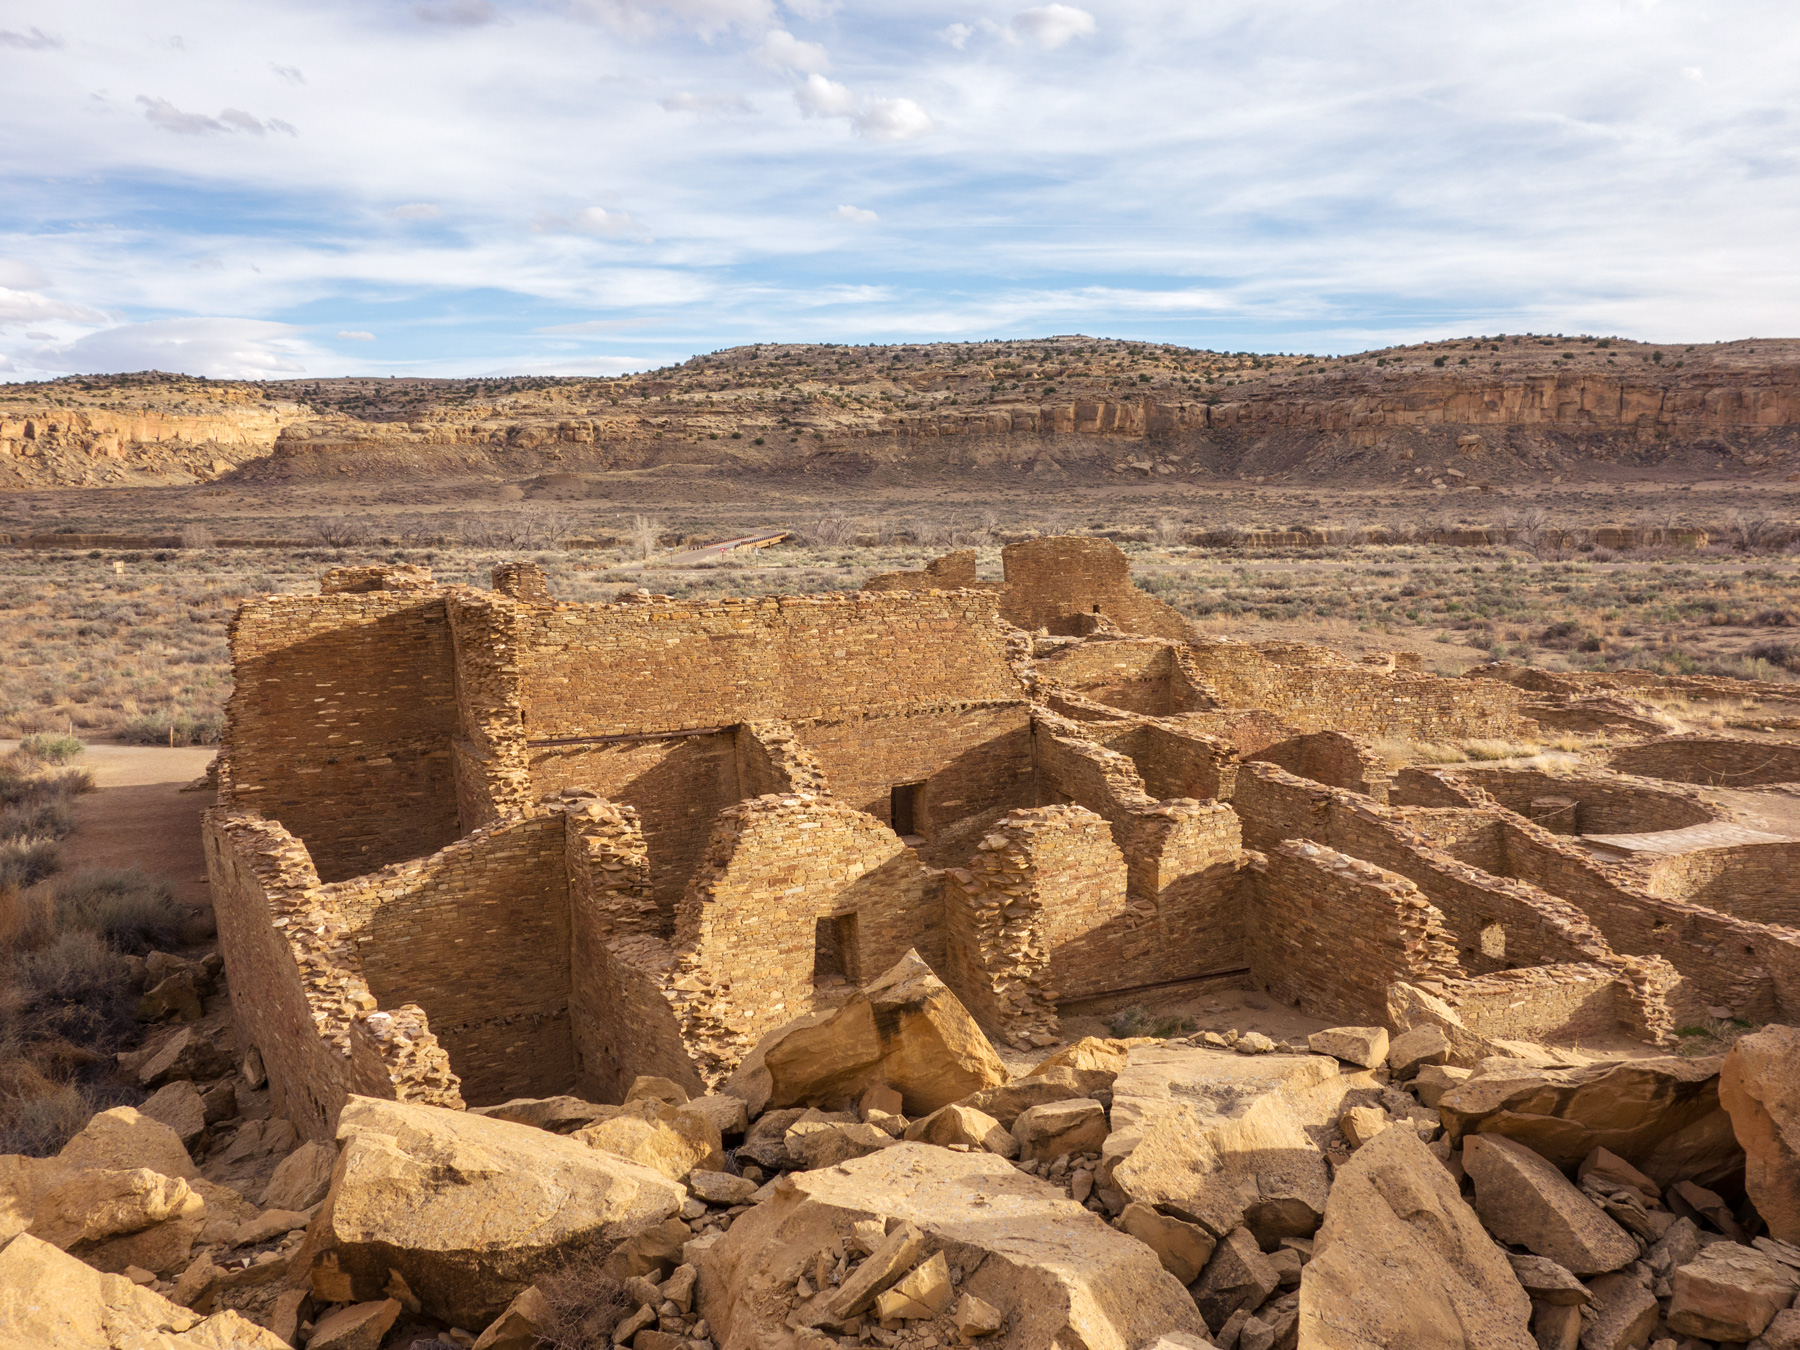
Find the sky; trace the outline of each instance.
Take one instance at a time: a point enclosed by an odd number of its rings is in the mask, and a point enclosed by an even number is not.
[[[958,0],[171,0],[0,0],[0,379],[159,368],[218,377],[628,373],[743,343],[965,341],[1079,332],[1226,350],[1338,353],[1433,337],[1535,331],[1691,342],[1800,333],[1800,14],[1789,0],[1352,0],[1195,0],[1029,5]]]

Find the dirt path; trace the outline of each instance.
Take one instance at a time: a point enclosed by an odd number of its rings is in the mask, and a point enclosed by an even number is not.
[[[136,866],[151,874],[167,878],[178,901],[206,912],[211,909],[200,830],[200,815],[214,800],[211,792],[181,792],[183,787],[201,775],[216,751],[212,748],[173,748],[92,744],[71,763],[92,773],[97,789],[77,800],[77,827],[62,843],[63,868]],[[0,741],[0,753],[16,748],[17,741]]]

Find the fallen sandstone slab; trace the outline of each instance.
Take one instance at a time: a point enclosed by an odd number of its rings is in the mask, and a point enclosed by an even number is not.
[[[959,1152],[920,1143],[903,1143],[822,1171],[789,1175],[777,1184],[770,1198],[746,1213],[701,1257],[700,1304],[721,1350],[753,1350],[787,1343],[789,1325],[835,1326],[862,1314],[910,1272],[941,1254],[955,1291],[999,1311],[1006,1329],[985,1343],[1002,1350],[1081,1345],[1090,1350],[1137,1350],[1167,1332],[1206,1333],[1192,1299],[1146,1244],[1117,1231],[1052,1187],[986,1152]],[[954,1307],[941,1313],[940,1341],[954,1338]],[[796,1292],[803,1279],[811,1296]]]

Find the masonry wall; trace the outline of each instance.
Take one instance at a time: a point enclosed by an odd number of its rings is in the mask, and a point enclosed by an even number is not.
[[[1568,964],[1502,971],[1446,984],[1441,992],[1470,1032],[1486,1039],[1526,1040],[1549,1045],[1575,1045],[1627,1035],[1642,1039],[1647,1033],[1615,972],[1594,964]]]
[[[1180,710],[1172,705],[1171,677],[1176,668],[1172,647],[1164,642],[1091,640],[1065,648],[1037,661],[1040,674],[1086,697],[1118,709],[1159,717]]]
[[[927,882],[916,855],[883,825],[837,800],[796,795],[757,797],[722,811],[706,859],[678,907],[674,942],[676,963],[682,972],[707,972],[717,983],[685,1013],[684,1033],[690,1045],[709,1050],[721,1061],[746,1052],[765,1031],[813,1010],[817,985],[855,983],[879,976],[915,946],[926,962],[941,968],[944,956],[941,897]],[[834,952],[838,970],[823,968]]]
[[[343,1102],[351,1093],[462,1109],[459,1081],[420,1008],[409,1004],[380,1009],[362,971],[348,921],[327,899],[305,846],[277,822],[221,806],[205,813],[203,834],[221,951],[228,979],[241,994],[233,1008],[244,1036],[259,1050],[269,1076],[273,1105],[307,1138],[331,1140]]]
[[[686,885],[701,864],[718,813],[746,795],[740,788],[740,753],[735,732],[728,730],[702,736],[636,740],[619,744],[540,747],[530,750],[528,761],[532,796],[569,788],[586,789],[636,811],[649,851],[652,892],[661,911],[671,919]]]
[[[1309,1015],[1350,1024],[1381,1025],[1387,1022],[1387,988],[1396,980],[1433,983],[1462,975],[1443,917],[1410,880],[1304,839],[1277,843],[1261,866],[1252,870],[1246,921],[1246,946],[1253,983],[1281,1001],[1297,1006]]]
[[[1621,747],[1610,753],[1610,766],[1622,772],[1676,781],[1742,788],[1775,783],[1800,782],[1800,746],[1777,744],[1730,738],[1680,737]]]
[[[977,555],[974,549],[956,551],[932,560],[922,569],[914,571],[898,571],[871,575],[862,585],[863,591],[874,592],[939,589],[943,590],[972,589],[981,587],[977,575]]]
[[[1302,735],[1275,743],[1257,752],[1252,758],[1276,765],[1298,776],[1360,793],[1379,803],[1386,803],[1391,775],[1384,760],[1366,740],[1337,731],[1327,730]]]
[[[1655,896],[1685,901],[1759,924],[1777,924],[1800,930],[1800,842],[1784,841],[1697,850],[1651,861],[1647,867],[1646,888]]]
[[[1228,799],[1234,789],[1240,756],[1228,741],[1190,729],[1176,720],[1141,723],[1122,735],[1099,729],[1090,732],[1104,744],[1127,755],[1135,766],[1149,795],[1158,799],[1188,797],[1201,800]]]
[[[1503,806],[1528,819],[1540,819],[1537,804],[1547,798],[1568,798],[1576,802],[1572,828],[1564,829],[1539,820],[1554,832],[1574,834],[1631,834],[1672,830],[1716,820],[1719,813],[1695,795],[1622,775],[1592,774],[1550,774],[1531,769],[1495,768],[1464,768],[1456,771],[1457,777],[1483,789]]]
[[[521,718],[527,740],[723,727],[747,720],[819,721],[898,711],[916,703],[940,705],[1020,700],[1023,691],[1010,667],[995,594],[969,591],[745,598],[690,605],[659,598],[646,604],[521,606],[518,663]]]
[[[1124,632],[1187,641],[1193,630],[1179,612],[1138,588],[1131,582],[1129,564],[1124,554],[1108,540],[1061,535],[1008,545],[1001,551],[1006,581],[1000,611],[1008,622],[1031,633],[1041,628],[1060,635],[1080,635],[1096,613]]]
[[[571,930],[570,1013],[577,1089],[590,1100],[620,1103],[638,1075],[665,1077],[696,1095],[706,1090],[682,1036],[682,1026],[669,996],[675,962],[652,891],[644,840],[635,811],[601,799],[572,802],[562,813],[570,894]]]
[[[450,746],[457,726],[451,639],[443,591],[413,590],[255,597],[244,601],[230,627],[235,681],[228,707],[220,780],[221,800],[280,822],[306,843],[321,878],[335,880],[430,852],[455,838],[460,830]]]
[[[1419,739],[1490,737],[1526,734],[1534,725],[1519,714],[1520,690],[1497,681],[1463,680],[1388,672],[1351,664],[1324,649],[1297,643],[1244,643],[1208,640],[1185,647],[1178,657],[1194,687],[1210,690],[1219,707],[1263,709],[1303,732],[1338,731],[1371,738],[1408,737]]]
[[[576,1077],[569,1023],[569,905],[561,814],[542,814],[482,829],[432,855],[327,888],[322,898],[344,916],[370,990],[384,1007],[413,1002],[425,1010],[460,1079],[464,1098],[474,1106],[521,1096],[547,1096],[567,1091]]]

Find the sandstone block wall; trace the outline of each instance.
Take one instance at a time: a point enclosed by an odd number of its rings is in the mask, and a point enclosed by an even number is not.
[[[1300,777],[1360,793],[1379,803],[1387,803],[1391,775],[1384,760],[1370,743],[1359,737],[1328,730],[1297,736],[1265,747],[1250,758],[1274,764]]]
[[[1532,769],[1467,767],[1454,771],[1457,777],[1484,790],[1503,806],[1529,819],[1539,819],[1538,801],[1562,796],[1576,803],[1572,828],[1564,829],[1539,821],[1558,834],[1632,834],[1678,829],[1715,820],[1720,813],[1690,791],[1659,787],[1656,783],[1626,776],[1599,773],[1551,774]]]
[[[1185,718],[1141,722],[1122,734],[1109,729],[1093,729],[1089,732],[1107,746],[1127,755],[1136,767],[1148,794],[1158,799],[1188,797],[1201,800],[1228,799],[1234,789],[1240,754],[1229,741],[1194,729]]]
[[[913,947],[937,969],[944,957],[941,897],[927,879],[915,853],[879,822],[833,799],[797,795],[757,797],[720,812],[706,859],[678,906],[673,944],[679,977],[672,987],[690,995],[680,1012],[689,1044],[709,1050],[719,1062],[735,1062],[765,1031],[813,1010],[818,988],[842,988],[882,973]],[[704,978],[707,986],[681,990],[681,978]]]
[[[424,859],[413,860],[322,889],[319,899],[342,917],[370,991],[384,1009],[412,1003],[423,1009],[460,1079],[463,1098],[476,1106],[520,1096],[544,1096],[566,1091],[576,1076],[569,1020],[570,960],[569,899],[562,815],[540,814],[481,829]]]
[[[1122,631],[1187,642],[1194,631],[1180,613],[1134,585],[1126,556],[1110,541],[1062,535],[1007,545],[1002,551],[1006,585],[1002,593],[1001,616],[1030,633],[1042,628],[1053,634],[1077,634],[1083,631],[1076,619],[1100,615]]]
[[[1655,1028],[1647,1027],[1629,988],[1611,969],[1589,963],[1503,970],[1474,978],[1445,982],[1441,994],[1470,1032],[1486,1039],[1524,1040],[1566,1046],[1624,1036],[1655,1041],[1672,1029],[1664,1017]]]
[[[1774,924],[1800,930],[1800,841],[1782,841],[1697,850],[1651,861],[1643,867],[1645,887],[1655,896],[1684,901],[1759,924]]]
[[[456,838],[460,831],[450,748],[458,720],[450,631],[442,593],[426,590],[386,590],[313,596],[279,595],[247,599],[230,627],[236,681],[229,704],[220,778],[221,801],[279,821],[306,843],[320,875],[328,880],[357,875],[394,861],[424,855]]]
[[[1183,709],[1174,706],[1173,679],[1177,666],[1172,645],[1163,641],[1096,640],[1066,647],[1036,663],[1041,676],[1055,681],[1059,686],[1114,708],[1160,718]]]
[[[734,735],[739,798],[773,794],[805,793],[817,796],[831,795],[829,779],[813,754],[797,738],[791,726],[778,720],[740,724]]]
[[[234,1005],[240,1028],[261,1053],[270,1081],[274,1107],[309,1138],[332,1139],[342,1104],[349,1093],[462,1108],[461,1084],[416,1004],[380,1010],[363,974],[349,923],[327,899],[305,846],[280,824],[222,806],[206,813],[203,830],[221,950],[229,979],[239,991],[255,991]]]
[[[1621,747],[1610,754],[1611,767],[1623,772],[1655,778],[1728,787],[1748,787],[1777,783],[1800,782],[1800,746],[1768,743],[1734,738],[1678,737]]]
[[[1463,975],[1444,917],[1409,880],[1371,864],[1302,839],[1279,842],[1251,873],[1246,921],[1246,946],[1252,981],[1271,995],[1314,1016],[1358,1025],[1378,1025],[1387,1022],[1387,988],[1394,981],[1435,984]]]
[[[869,592],[880,592],[902,590],[950,590],[979,588],[976,550],[957,551],[932,560],[921,570],[891,572],[871,575],[863,584],[862,589]]]

